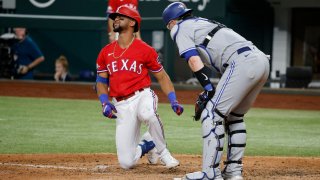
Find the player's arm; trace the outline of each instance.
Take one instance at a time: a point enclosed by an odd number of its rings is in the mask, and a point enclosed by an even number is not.
[[[23,74],[25,74],[37,66],[42,62],[43,62],[45,58],[43,57],[45,56],[41,56],[37,58],[33,61],[33,62],[28,65],[23,67],[20,73]]]
[[[163,69],[159,72],[152,72],[155,77],[160,85],[161,88],[163,92],[167,95],[171,92],[174,92],[174,87],[170,79],[170,78],[164,69]]]
[[[102,72],[97,74],[96,85],[97,94],[101,103],[103,108],[102,111],[103,115],[109,118],[116,118],[116,114],[115,116],[112,111],[117,112],[113,104],[110,103],[108,97],[108,85],[109,83],[108,76],[107,72]]]
[[[107,72],[102,72],[97,74],[96,84],[96,88],[98,97],[99,97],[103,94],[109,95],[108,94],[108,76]],[[102,102],[101,102],[102,104],[104,103]]]
[[[176,96],[175,92],[174,87],[170,79],[170,78],[164,69],[160,70],[162,71],[156,72],[152,72],[155,77],[160,85],[161,88],[163,92],[167,95],[172,107],[172,108],[176,114],[181,115],[183,112],[183,108],[178,102],[176,98]]]
[[[211,70],[206,66],[204,65],[199,56],[190,56],[188,60],[188,64],[190,68],[194,73],[199,82],[206,91],[214,91],[214,88],[209,78],[211,74]]]

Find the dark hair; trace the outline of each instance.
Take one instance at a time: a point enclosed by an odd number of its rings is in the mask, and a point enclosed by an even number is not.
[[[179,17],[179,20],[183,20],[188,19],[194,17],[192,13],[193,12],[189,12],[187,13],[186,13]]]

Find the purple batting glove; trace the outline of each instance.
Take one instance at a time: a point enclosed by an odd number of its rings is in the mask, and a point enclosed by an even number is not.
[[[171,103],[171,106],[173,110],[176,114],[180,116],[183,112],[184,110],[183,106],[178,103],[178,101],[175,101]]]
[[[114,105],[109,102],[105,102],[107,103],[103,103],[102,107],[103,107],[102,111],[103,115],[111,119],[114,119],[118,117],[114,114],[113,113],[113,112],[117,113],[117,111]]]

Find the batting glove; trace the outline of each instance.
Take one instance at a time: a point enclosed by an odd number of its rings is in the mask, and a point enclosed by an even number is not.
[[[117,111],[114,105],[110,103],[108,99],[108,95],[106,94],[101,94],[99,97],[99,99],[102,105],[102,111],[103,115],[111,119],[114,119],[118,117],[112,113],[114,112],[117,113]]]
[[[178,101],[175,101],[171,103],[171,106],[173,110],[176,114],[180,116],[183,112],[184,110],[183,106],[178,103]]]
[[[111,119],[114,119],[118,117],[114,114],[113,113],[113,112],[117,113],[117,111],[114,105],[109,102],[104,103],[102,105],[103,109],[102,111],[103,115]]]
[[[176,114],[180,116],[183,112],[183,110],[184,110],[182,105],[180,105],[176,99],[176,97],[175,92],[171,92],[168,94],[168,98],[171,104],[171,106],[173,110]]]

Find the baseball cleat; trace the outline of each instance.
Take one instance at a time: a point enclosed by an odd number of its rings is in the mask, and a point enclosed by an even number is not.
[[[139,144],[139,147],[140,145],[142,151],[141,153],[141,157],[143,156],[151,150],[154,149],[155,145],[153,142],[154,141],[149,141],[143,140],[143,144]]]
[[[213,178],[213,179],[208,177],[206,173],[205,172],[197,171],[199,172],[195,172],[186,174],[184,178],[182,179],[185,180],[223,180],[223,178],[221,176]]]
[[[158,149],[154,148],[147,153],[147,158],[150,164],[157,164],[159,157],[158,152],[157,154],[157,150]]]
[[[179,165],[179,161],[173,157],[172,156],[168,150],[166,149],[161,153],[160,158],[160,160],[163,165],[165,165],[165,167],[169,168],[173,168]]]
[[[233,176],[223,175],[224,180],[243,180],[243,177],[240,175]]]

